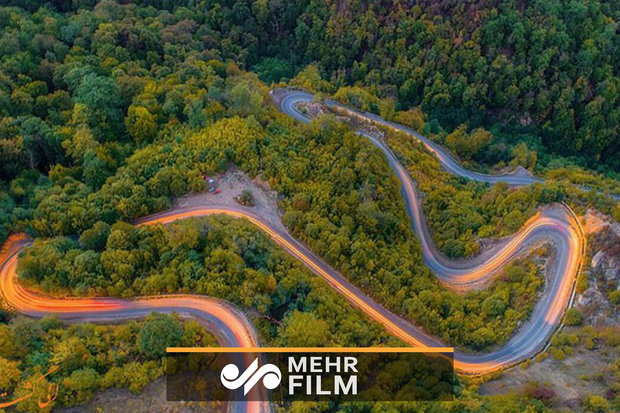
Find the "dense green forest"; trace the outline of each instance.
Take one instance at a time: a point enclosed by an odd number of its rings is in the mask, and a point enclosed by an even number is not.
[[[539,139],[547,149],[566,155],[580,155],[618,167],[616,156],[620,148],[618,140],[618,60],[616,31],[618,11],[613,2],[598,1],[472,2],[441,1],[391,2],[332,1],[328,2],[311,2],[294,23],[295,41],[286,39],[285,44],[292,50],[300,50],[297,62],[309,63],[315,61],[335,86],[357,82],[374,87],[381,95],[394,97],[400,107],[420,106],[449,130],[464,122],[473,128],[481,124],[492,125],[498,121],[517,127],[534,143]]]
[[[224,79],[235,74],[235,67],[217,61],[232,59],[241,67],[252,68],[268,81],[293,76],[304,64],[318,61],[301,72],[308,78],[301,85],[331,92],[348,83],[365,85],[401,114],[396,120],[408,122],[413,114],[424,119],[422,124],[429,133],[454,129],[446,143],[468,163],[468,158],[493,165],[508,163],[530,167],[549,155],[539,144],[546,135],[564,152],[586,154],[591,150],[604,154],[597,166],[620,158],[616,156],[618,113],[616,101],[617,76],[609,72],[618,54],[606,42],[612,18],[607,2],[573,3],[567,9],[547,2],[518,7],[506,1],[500,14],[483,2],[446,9],[440,4],[411,7],[340,4],[336,11],[326,4],[247,2],[212,3],[143,1],[127,5],[105,0],[46,3],[34,1],[0,9],[2,29],[0,44],[0,176],[3,182],[0,192],[0,239],[26,219],[45,194],[34,190],[50,186],[50,181],[32,170],[54,177],[67,173],[91,188],[99,188],[135,148],[152,140],[159,131],[168,138],[188,127],[194,129],[225,115],[223,107],[236,98],[239,103],[235,111],[243,117],[252,111],[249,91],[238,88],[234,95]],[[466,120],[446,120],[440,113],[448,111],[456,116],[468,112],[461,101],[450,95],[486,89],[478,84],[469,85],[473,78],[481,83],[498,77],[526,89],[503,105],[484,103],[477,115],[516,116],[511,110],[535,100],[547,102],[541,120],[520,131],[468,114]],[[504,35],[505,48],[481,47],[481,34],[488,25],[506,31],[516,26],[502,22],[508,16],[537,28],[522,35],[543,37],[539,48],[566,58],[548,58],[548,68],[533,76],[531,67],[543,54],[535,48],[509,54],[516,36]],[[335,53],[327,53],[323,60],[316,45],[329,44],[331,52],[350,30],[375,22],[379,13],[392,16],[376,28],[377,35],[343,51],[339,64],[332,62]],[[479,153],[459,150],[460,137],[480,124],[490,126],[495,142]],[[592,187],[591,175],[563,161],[551,161],[550,177],[576,176]],[[439,76],[447,82],[441,102],[449,106],[438,109],[425,98],[429,80]],[[396,91],[403,74],[415,73],[419,97],[409,102]],[[546,119],[561,114],[553,107],[557,93],[567,98],[558,103],[576,120],[558,133],[548,130],[562,123]],[[403,50],[396,66],[391,55],[395,51],[385,39],[407,35],[407,41],[396,41],[418,57],[409,59]],[[585,122],[597,121],[596,133],[610,137],[610,142],[598,145],[587,140],[593,136]],[[446,41],[460,25],[475,25],[461,32],[467,41],[459,45]],[[587,66],[570,67],[580,60],[569,58],[577,49],[584,60],[591,51],[597,55]],[[582,106],[597,106],[596,116],[581,116]],[[465,44],[470,44],[476,64],[463,57]],[[343,34],[324,44],[321,39],[334,29]],[[366,9],[364,24],[348,24],[363,14],[358,10]],[[320,18],[329,7],[329,25],[319,24]],[[487,93],[472,99],[495,100],[497,94]],[[461,76],[441,74],[447,70],[462,72]],[[578,82],[585,91],[581,95],[574,90]],[[360,55],[354,63],[349,58],[353,52]],[[401,74],[391,81],[395,66]],[[577,140],[583,141],[581,149],[573,149]],[[556,45],[555,36],[569,41]],[[505,62],[499,65],[487,63],[490,59]],[[493,87],[503,93],[511,87]],[[514,136],[527,142],[517,145]],[[586,34],[598,40],[580,39]],[[382,107],[367,107],[379,113]],[[477,19],[465,19],[473,12]],[[384,49],[380,60],[375,54]],[[420,60],[424,65],[409,63]]]
[[[613,1],[538,1],[525,4],[513,1],[440,2],[324,1],[299,1],[275,2],[241,0],[224,2],[185,0],[177,1],[143,0],[124,5],[111,1],[80,0],[49,3],[44,1],[13,2],[31,11],[33,18],[18,9],[3,9],[1,19],[4,29],[1,47],[3,78],[1,100],[10,116],[28,115],[57,120],[72,96],[87,106],[86,90],[53,74],[69,55],[88,50],[108,69],[135,64],[143,70],[170,63],[189,50],[199,51],[203,59],[235,60],[241,67],[254,70],[267,82],[291,77],[307,64],[315,63],[327,81],[322,86],[327,90],[354,84],[369,86],[381,96],[393,98],[398,108],[419,107],[449,131],[464,123],[469,127],[499,125],[505,135],[560,154],[582,158],[595,167],[600,161],[618,169],[618,58],[616,29],[618,14]],[[114,105],[128,106],[130,82],[121,86],[123,100],[112,93],[100,97],[112,105],[94,116],[111,122],[104,132],[113,133],[122,130]],[[53,148],[37,148],[36,156],[22,154],[11,162],[44,163],[55,158]],[[36,122],[29,121],[30,131],[38,130]],[[29,134],[22,145],[31,146]]]
[[[609,194],[620,194],[620,181],[600,175],[576,166],[567,167],[562,163],[558,162],[543,168],[537,163],[537,153],[528,149],[526,145],[521,144],[509,149],[504,144],[492,144],[492,134],[481,127],[468,133],[462,126],[451,133],[441,130],[433,132],[434,127],[417,107],[404,111],[396,111],[392,101],[379,98],[366,88],[356,87],[342,87],[332,96],[338,101],[361,110],[379,113],[404,125],[423,131],[431,138],[452,150],[467,168],[479,169],[485,157],[492,156],[493,170],[512,170],[520,166],[533,170],[547,178],[545,182],[522,187],[509,187],[501,182],[490,187],[484,183],[458,178],[443,170],[437,159],[420,143],[409,135],[347,117],[343,118],[354,128],[360,128],[374,134],[379,134],[407,169],[423,193],[422,202],[425,216],[435,242],[444,253],[451,257],[469,257],[480,252],[480,239],[503,237],[514,233],[542,206],[556,202],[565,202],[581,214],[587,207],[594,207],[620,221],[620,204]],[[307,69],[291,80],[293,84],[312,88],[321,82],[320,76],[312,70]],[[326,111],[341,118],[347,115],[333,110]]]
[[[137,217],[169,208],[174,197],[206,189],[201,174],[223,172],[231,163],[251,176],[261,175],[278,192],[287,228],[367,293],[447,342],[477,350],[505,341],[530,311],[544,280],[530,258],[514,263],[486,290],[460,295],[444,290],[422,262],[419,242],[411,232],[398,183],[379,151],[329,115],[304,127],[277,111],[270,101],[268,82],[284,80],[336,97],[424,131],[453,150],[469,165],[482,168],[545,164],[544,174],[562,179],[577,172],[587,178],[586,165],[612,176],[619,171],[616,28],[617,12],[610,2],[477,2],[237,1],[153,0],[116,2],[111,0],[11,1],[0,8],[0,241],[10,232],[25,231],[38,239],[20,259],[21,280],[55,293],[125,296],[179,292],[202,293],[227,299],[248,310],[264,341],[276,345],[370,345],[396,342],[247,222],[218,217],[139,229],[128,224]],[[17,318],[2,321],[0,367],[21,373],[20,381],[0,382],[0,390],[13,390],[57,356],[84,355],[63,373],[63,406],[87,401],[98,388],[130,386],[125,371],[142,375],[135,392],[158,375],[162,353],[149,348],[144,330],[150,323],[164,322],[180,341],[190,329],[209,341],[210,335],[195,325],[154,318],[125,326],[61,326],[55,318],[35,322]],[[556,182],[520,189],[486,186],[449,177],[429,154],[405,136],[386,137],[425,193],[424,208],[438,246],[450,256],[468,256],[479,251],[479,237],[507,235],[517,229],[541,204],[564,199],[579,210],[594,206],[620,219],[620,205],[593,191],[589,193]],[[545,411],[543,402],[512,396],[483,399],[467,387],[455,405],[430,407],[430,411]],[[607,190],[618,183],[597,178],[594,183]],[[370,105],[355,101],[361,93],[368,93]],[[95,338],[111,345],[113,351],[94,343]],[[57,349],[62,341],[75,347]]]
[[[445,129],[433,118],[426,114],[418,107],[414,107],[398,110],[393,99],[377,96],[370,87],[346,86],[340,88],[331,96],[336,100],[350,107],[378,114],[388,119],[413,128],[450,150],[466,168],[489,173],[499,173],[516,170],[519,166],[549,180],[572,183],[584,187],[614,194],[620,194],[620,174],[607,168],[602,169],[605,173],[595,172],[591,169],[579,165],[570,159],[553,155],[540,146],[519,140],[526,135],[513,131],[509,133],[495,125],[488,130],[483,127],[469,128],[465,122],[450,131]],[[308,66],[289,82],[294,85],[311,90],[321,90],[324,81],[315,66]],[[326,95],[319,93],[319,97]]]
[[[19,270],[24,282],[37,284],[49,291],[57,293],[135,295],[177,292],[191,292],[224,298],[244,308],[258,329],[263,344],[282,346],[341,346],[397,345],[402,343],[391,337],[379,326],[366,320],[362,313],[354,308],[319,278],[314,276],[260,231],[244,220],[216,216],[177,222],[164,227],[159,225],[139,228],[121,222],[110,226],[100,223],[76,240],[61,236],[47,241],[40,240],[20,259]],[[520,261],[508,268],[502,281],[494,284],[487,290],[470,294],[465,297],[452,293],[444,301],[454,300],[469,313],[456,316],[491,325],[495,331],[488,329],[481,339],[490,340],[497,336],[510,334],[516,320],[523,317],[535,301],[536,291],[542,282],[534,267]],[[459,405],[463,409],[474,399],[481,405],[471,411],[504,406],[519,410],[525,404],[542,410],[544,405],[536,401],[526,401],[515,396],[482,399],[464,388]],[[171,338],[147,341],[137,336],[138,350],[154,342],[174,344]],[[102,388],[108,387],[104,372],[98,382]],[[452,406],[434,406],[439,411],[451,411]],[[150,354],[162,356],[154,348]],[[453,335],[457,331],[447,331],[445,335]],[[146,378],[139,383],[148,383]],[[429,318],[427,328],[432,324]]]
[[[501,183],[491,186],[481,183],[457,178],[442,170],[439,162],[418,143],[409,136],[401,133],[393,133],[386,131],[386,141],[400,159],[425,195],[422,202],[425,217],[435,242],[444,253],[451,257],[469,257],[481,251],[481,238],[496,238],[513,234],[542,206],[556,202],[567,202],[575,211],[584,212],[587,207],[594,207],[603,212],[611,215],[620,221],[620,203],[594,190],[585,192],[563,181],[549,181],[524,187],[510,187]]]
[[[31,379],[37,379],[48,370],[50,365],[57,365],[61,368],[40,383],[36,395],[17,404],[14,409],[19,412],[39,411],[48,412],[55,408],[81,405],[90,401],[97,391],[110,388],[127,388],[137,394],[162,374],[162,351],[168,345],[195,346],[216,346],[215,338],[194,320],[181,321],[175,316],[153,314],[145,320],[128,322],[121,325],[106,326],[89,324],[64,325],[52,315],[37,321],[20,317],[10,317],[0,312],[0,389],[16,397],[27,393],[26,382]],[[280,345],[315,345],[328,342],[338,345],[364,345],[392,342],[381,329],[363,320],[361,314],[354,310],[328,287],[317,279],[304,278],[305,285],[297,302],[299,308],[307,307],[304,312],[292,311],[283,322],[275,324],[273,319],[258,318],[253,321],[260,328],[264,343]],[[516,412],[528,409],[533,412],[545,412],[552,405],[549,401],[515,395],[488,397],[480,397],[475,391],[476,384],[472,383],[459,391],[460,395],[456,402],[400,404],[398,410],[445,412],[459,411],[472,412],[501,411]],[[302,403],[293,404],[288,411],[296,412],[317,411],[334,411],[327,403]],[[43,409],[37,406],[38,397],[46,401],[47,386],[58,383],[58,397]],[[357,411],[366,407],[353,404],[340,405],[340,411]],[[375,411],[391,411],[394,407],[393,403],[374,405]],[[340,322],[333,324],[333,314],[344,314]],[[308,324],[316,329],[307,329]]]

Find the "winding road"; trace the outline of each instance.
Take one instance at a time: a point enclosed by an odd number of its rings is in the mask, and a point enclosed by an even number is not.
[[[565,207],[556,205],[542,210],[528,221],[520,231],[499,244],[491,252],[471,260],[450,260],[437,251],[425,223],[414,184],[404,168],[384,143],[360,132],[381,150],[400,181],[412,228],[421,241],[424,263],[450,288],[466,289],[486,281],[517,256],[541,242],[549,243],[555,250],[554,264],[548,278],[546,287],[530,318],[517,332],[511,340],[499,349],[483,354],[472,354],[460,351],[455,351],[455,369],[464,374],[484,374],[513,365],[531,357],[542,349],[560,323],[565,310],[569,305],[583,254],[584,236],[577,218]],[[251,347],[259,345],[256,333],[245,315],[229,303],[208,297],[193,295],[173,295],[132,299],[100,298],[49,297],[26,289],[17,281],[17,256],[31,241],[23,235],[15,234],[6,241],[0,253],[0,293],[4,301],[16,311],[32,317],[55,314],[70,322],[102,322],[143,317],[153,311],[178,313],[183,317],[196,318],[217,335],[220,344],[230,347]],[[394,335],[414,346],[445,346],[440,341],[375,302],[279,225],[275,225],[244,207],[211,206],[192,208],[180,208],[155,214],[138,220],[135,225],[165,224],[182,219],[217,214],[246,219],[264,231],[277,243],[316,274],[326,280],[335,290]],[[463,169],[449,153],[426,138],[406,128],[388,122],[385,126],[396,128],[417,138],[436,156],[447,170],[461,176],[492,183],[500,181],[516,186],[539,182],[538,178],[512,175],[494,176],[475,173]],[[312,100],[312,95],[296,91],[277,91],[282,94],[278,104],[283,112],[305,123],[310,121],[297,109],[297,103]],[[270,409],[268,403],[233,403],[232,411],[266,411]],[[356,112],[354,116],[367,116]]]
[[[497,245],[483,255],[470,260],[451,260],[438,251],[431,237],[421,209],[419,196],[414,183],[404,167],[385,143],[369,134],[359,131],[358,134],[365,137],[381,150],[401,183],[401,190],[413,230],[420,239],[424,262],[447,287],[458,289],[467,289],[486,282],[510,261],[520,254],[541,242],[550,243],[555,250],[554,264],[548,278],[546,287],[530,318],[506,345],[499,349],[485,354],[471,354],[455,351],[455,368],[466,373],[482,374],[513,365],[534,355],[543,348],[561,321],[564,312],[570,302],[583,255],[584,233],[574,213],[565,206],[555,205],[540,211],[526,223],[520,231]],[[538,178],[522,174],[487,175],[464,169],[449,151],[409,128],[390,122],[371,114],[363,114],[328,99],[327,106],[355,117],[411,135],[436,156],[444,169],[458,176],[489,183],[504,182],[513,186],[527,185],[543,181]],[[299,103],[314,101],[314,96],[306,92],[293,90],[276,90],[279,107],[286,114],[304,123],[310,122],[309,118],[299,110]],[[428,341],[420,340],[427,345],[441,345],[436,340]]]

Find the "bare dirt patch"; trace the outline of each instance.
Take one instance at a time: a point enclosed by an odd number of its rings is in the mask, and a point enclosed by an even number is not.
[[[209,404],[204,402],[170,402],[166,401],[166,385],[165,380],[162,376],[146,387],[140,394],[136,395],[125,389],[119,389],[113,388],[105,390],[96,394],[92,400],[87,404],[69,408],[58,409],[58,412],[65,413],[98,412],[113,413],[184,413],[203,412],[207,411],[212,412],[226,412],[226,406]]]
[[[283,211],[278,207],[278,194],[270,188],[268,181],[264,180],[259,174],[256,178],[252,179],[246,174],[231,166],[228,171],[224,174],[210,176],[216,181],[212,185],[214,188],[219,189],[219,193],[206,191],[198,193],[193,193],[176,199],[172,208],[186,208],[206,206],[215,207],[232,207],[245,209],[254,213],[269,221],[274,226],[280,228],[284,228],[281,219]],[[254,199],[254,206],[248,207],[240,205],[235,198],[241,194],[244,190],[250,191]]]

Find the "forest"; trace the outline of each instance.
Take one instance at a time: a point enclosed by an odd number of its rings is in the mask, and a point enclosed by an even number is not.
[[[222,172],[232,164],[252,177],[260,176],[279,194],[284,224],[298,238],[376,300],[448,342],[476,352],[505,342],[529,313],[544,283],[539,262],[544,248],[514,263],[487,289],[462,295],[445,290],[422,262],[420,245],[410,228],[397,181],[379,151],[352,131],[351,127],[327,115],[304,127],[276,110],[269,97],[270,84],[296,85],[407,124],[450,148],[468,166],[484,170],[522,165],[554,180],[521,190],[466,182],[447,175],[423,148],[402,136],[390,133],[385,137],[425,194],[423,209],[439,248],[450,257],[467,257],[479,252],[480,238],[504,236],[514,232],[542,204],[565,200],[579,212],[593,206],[620,219],[620,204],[597,190],[617,190],[618,158],[617,57],[612,3],[603,1],[557,2],[445,2],[317,1],[243,1],[147,0],[130,2],[109,0],[7,1],[0,10],[0,241],[12,232],[25,232],[37,240],[19,259],[20,281],[53,294],[132,296],[181,292],[205,294],[229,300],[248,312],[264,343],[285,346],[398,344],[388,335],[246,221],[215,217],[176,223],[167,227],[136,228],[130,223],[141,216],[170,208],[175,197],[205,190],[203,175]],[[170,336],[155,341],[177,343],[189,337],[211,343],[212,335],[190,322],[159,316],[121,326],[63,325],[54,317],[36,321],[2,314],[0,368],[20,374],[20,379],[0,381],[0,390],[23,392],[21,385],[55,358],[67,357],[59,406],[86,403],[97,389],[128,387],[136,393],[159,376],[162,353],[150,345],[149,325],[164,325]],[[550,404],[531,396],[480,397],[474,384],[464,383],[458,403],[419,409],[434,411],[545,411]],[[591,186],[589,193],[564,183],[571,180]],[[141,379],[132,389],[126,374],[138,374]],[[314,406],[316,411],[330,411],[329,406]]]
[[[305,304],[309,300],[306,296],[319,285],[326,287],[322,280],[309,281],[312,277],[306,268],[292,260],[267,237],[247,222],[224,217],[212,217],[199,220],[182,221],[165,227],[136,228],[121,221],[111,226],[99,221],[76,241],[64,236],[38,241],[20,259],[19,272],[23,282],[42,287],[46,292],[80,295],[106,295],[126,297],[163,294],[176,292],[202,294],[226,299],[243,308],[249,308],[274,320],[281,320],[285,317],[301,317],[306,326],[312,321],[308,317],[314,306]],[[414,258],[407,254],[395,265],[391,265],[377,272],[382,278],[370,272],[362,279],[360,269],[354,265],[341,266],[351,278],[388,306],[407,315],[449,343],[479,350],[503,341],[511,335],[520,320],[526,319],[535,302],[538,290],[543,282],[538,267],[527,261],[518,261],[507,268],[499,281],[484,290],[461,295],[445,291],[428,271],[416,271],[407,260]],[[308,334],[321,335],[331,330],[335,336],[354,334],[357,345],[370,345],[365,333],[368,328],[349,331],[351,323],[340,321],[338,308],[327,307],[320,314],[321,318],[330,320],[329,326],[321,324],[298,336],[290,335],[290,340],[300,340]],[[323,339],[313,338],[311,345],[332,345],[331,338],[326,335]],[[359,247],[354,256],[338,255],[338,261],[355,261],[361,255]],[[375,259],[396,260],[380,248]],[[391,285],[380,287],[382,280],[390,280]],[[282,345],[296,345],[285,340]]]
[[[96,391],[111,388],[127,388],[134,393],[139,393],[151,382],[163,374],[162,358],[166,345],[192,346],[201,345],[216,345],[215,338],[194,320],[182,321],[174,316],[154,313],[143,321],[130,321],[123,324],[106,326],[90,324],[78,324],[66,326],[56,316],[47,316],[39,320],[18,317],[12,318],[3,313],[0,330],[0,389],[13,395],[14,399],[24,396],[30,391],[26,383],[31,380],[38,382],[34,395],[13,406],[17,412],[50,412],[54,406],[76,406],[90,401]],[[45,407],[39,407],[38,402],[47,398],[48,387],[54,383],[58,384],[57,398]],[[48,377],[40,378],[53,365],[59,369]]]
[[[315,64],[325,80],[321,89],[333,92],[341,86],[361,85],[371,88],[377,95],[393,99],[398,110],[416,106],[450,132],[463,124],[472,130],[479,126],[492,127],[511,144],[526,143],[548,160],[550,153],[570,157],[574,163],[618,171],[618,56],[615,38],[617,13],[612,0],[514,2],[394,1],[296,1],[278,2],[239,0],[225,2],[188,0],[139,0],[126,5],[109,0],[58,1],[51,4],[42,0],[23,2],[12,0],[5,3],[23,6],[36,17],[27,28],[17,22],[18,9],[4,9],[1,21],[6,28],[0,51],[7,82],[3,82],[2,100],[14,99],[10,114],[29,113],[33,104],[41,114],[53,99],[57,114],[68,100],[62,93],[43,99],[56,89],[51,74],[73,46],[91,51],[111,69],[114,65],[142,60],[149,65],[162,63],[160,58],[175,59],[187,50],[196,50],[206,59],[230,60],[259,74],[266,83],[291,78],[307,64]],[[18,74],[25,74],[32,80],[19,85],[9,80]],[[34,29],[48,19],[44,31]]]
[[[620,220],[620,204],[596,189],[585,192],[570,184],[571,180],[558,179],[523,187],[509,187],[501,182],[492,186],[457,178],[442,170],[437,160],[407,135],[386,132],[386,141],[400,159],[425,195],[422,202],[425,216],[435,242],[444,253],[451,257],[470,257],[480,252],[482,239],[492,239],[513,234],[541,207],[556,202],[566,202],[574,211],[584,212],[588,207],[593,207]],[[604,183],[600,178],[588,183]]]

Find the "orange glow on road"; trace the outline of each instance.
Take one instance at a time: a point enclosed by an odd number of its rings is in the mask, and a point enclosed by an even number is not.
[[[17,272],[17,262],[18,255],[28,243],[29,239],[24,234],[17,234],[9,237],[0,252],[0,295],[6,304],[17,311],[32,316],[51,314],[64,315],[68,314],[83,313],[85,319],[94,314],[109,313],[125,310],[146,309],[154,311],[165,308],[174,308],[181,312],[188,309],[195,309],[211,315],[218,319],[230,330],[241,347],[254,347],[258,345],[252,326],[229,306],[221,302],[204,297],[188,295],[173,295],[150,298],[141,298],[134,300],[123,300],[112,298],[86,298],[66,297],[62,298],[52,297],[36,293],[27,289],[19,283]],[[247,402],[247,411],[252,413],[271,410],[260,402]]]
[[[302,253],[299,249],[284,238],[264,222],[248,214],[238,211],[234,211],[223,209],[212,209],[206,208],[186,212],[167,217],[157,218],[138,225],[165,224],[176,220],[194,217],[199,217],[214,214],[221,214],[239,218],[245,218],[264,231],[277,243],[284,247],[286,250],[298,259],[314,272],[326,279],[335,289],[346,297],[351,302],[357,306],[369,316],[383,325],[391,333],[412,345],[422,347],[426,347],[425,343],[403,331],[388,318],[383,315],[366,303],[363,299],[346,288],[326,271],[322,268],[311,258]]]
[[[34,293],[26,289],[17,282],[17,254],[27,243],[27,237],[13,235],[4,245],[0,259],[4,263],[0,277],[0,290],[5,300],[18,311],[25,313],[71,313],[76,312],[93,313],[136,308],[148,308],[155,311],[159,308],[188,308],[197,309],[216,316],[233,332],[236,339],[244,347],[255,347],[256,343],[251,327],[240,321],[238,314],[233,313],[230,308],[212,302],[203,297],[184,295],[163,296],[156,298],[144,298],[133,300],[123,300],[111,298],[54,298]],[[300,243],[287,237],[256,216],[241,210],[205,207],[196,209],[171,213],[160,216],[146,217],[137,226],[165,224],[184,219],[203,217],[209,215],[223,215],[246,219],[266,233],[276,242],[315,273],[327,280],[329,284],[353,304],[395,336],[414,347],[430,347],[424,338],[407,331],[392,319],[393,315],[336,276],[336,272],[316,257],[308,255],[303,251]],[[542,226],[554,227],[557,223],[539,214],[532,217],[524,227],[502,251],[499,257],[495,257],[479,269],[465,276],[465,278],[474,280],[496,270],[493,265],[499,266],[504,264],[532,231]],[[571,239],[571,247],[569,271],[563,279],[560,294],[546,313],[546,322],[556,323],[567,303],[580,261],[580,239],[574,235]],[[462,373],[481,374],[491,372],[505,367],[504,363],[498,361],[469,363],[462,361],[455,357],[455,368]]]

